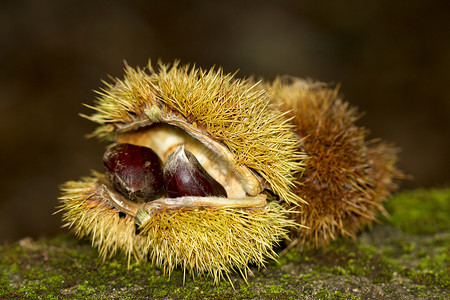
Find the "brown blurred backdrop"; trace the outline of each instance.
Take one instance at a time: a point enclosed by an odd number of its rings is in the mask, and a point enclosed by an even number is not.
[[[65,181],[89,174],[90,169],[102,170],[101,160],[104,144],[83,137],[94,129],[94,124],[79,117],[78,112],[90,113],[80,103],[93,103],[94,91],[108,75],[121,76],[124,59],[132,66],[144,66],[149,58],[169,62],[179,58],[183,63],[195,63],[200,67],[222,66],[227,73],[240,69],[238,76],[258,75],[270,79],[280,73],[341,84],[344,98],[367,113],[359,123],[371,129],[373,137],[382,137],[402,148],[400,167],[415,179],[403,183],[402,188],[427,187],[449,185],[450,149],[449,139],[450,119],[450,8],[449,1],[355,1],[227,1],[220,4],[213,1],[36,1],[9,0],[0,3],[0,138],[1,189],[0,206],[0,241],[12,241],[25,236],[35,237],[52,235],[60,231],[60,215],[52,215],[57,202],[58,185]]]

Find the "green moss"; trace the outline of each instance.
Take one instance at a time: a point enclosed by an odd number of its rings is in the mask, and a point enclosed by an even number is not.
[[[329,297],[329,292],[323,288],[318,291],[317,291],[315,295],[317,298],[318,299],[322,300],[323,299],[328,299]]]
[[[448,230],[450,227],[450,189],[441,189],[423,190],[418,190],[400,193],[396,195],[386,203],[386,207],[391,215],[390,222],[406,233],[422,235],[423,234],[433,234],[443,230]]]
[[[272,294],[276,294],[283,293],[286,291],[284,290],[282,285],[272,285],[270,286],[269,287],[269,292]]]
[[[380,257],[379,261],[371,279],[371,282],[376,284],[387,283],[391,281],[393,279],[394,273],[400,271],[402,268],[400,264],[395,260],[387,257]]]
[[[327,291],[324,289],[320,289],[315,295],[316,298],[319,299],[327,299],[352,300],[360,299],[360,297],[355,297],[349,294],[344,293],[337,291],[333,293],[331,293]]]
[[[450,268],[450,231],[444,228],[433,233],[411,234],[393,222],[374,226],[373,230],[360,234],[358,241],[338,239],[325,250],[309,249],[299,253],[297,249],[291,249],[280,259],[279,263],[271,262],[268,269],[262,270],[252,267],[253,275],[249,275],[248,284],[238,275],[231,276],[234,287],[227,280],[215,286],[210,278],[190,278],[177,268],[169,277],[164,275],[163,271],[146,263],[131,262],[130,267],[125,256],[117,255],[103,262],[88,241],[79,241],[69,235],[58,236],[52,239],[35,241],[26,239],[11,245],[0,245],[0,298],[60,299],[64,298],[83,299],[87,298],[102,299],[108,298],[117,299],[154,298],[167,299],[250,299],[254,298],[287,299],[300,297],[318,299],[399,298],[441,298],[448,293]],[[403,215],[417,208],[409,206],[401,207]],[[438,197],[428,197],[429,201],[440,201]],[[391,214],[395,217],[397,212],[391,209]],[[398,289],[399,281],[404,288]],[[354,291],[356,281],[359,289]],[[429,203],[431,207],[437,206]]]
[[[10,283],[5,277],[4,279],[4,275],[0,277],[0,295],[7,295],[12,293],[13,291],[10,285]]]
[[[306,252],[304,253],[299,253],[298,249],[294,248],[290,248],[287,252],[282,254],[278,257],[276,261],[272,261],[266,266],[271,269],[280,269],[280,268],[288,263],[296,263],[307,262],[309,259]]]
[[[345,300],[343,299],[349,300],[353,300],[362,299],[359,297],[355,297],[349,294],[339,292],[338,290],[337,292],[333,293],[330,298],[333,299],[340,299]]]
[[[417,269],[409,269],[405,272],[413,281],[419,285],[433,286],[438,287],[445,289],[450,289],[450,268],[449,255],[448,251],[447,253],[443,253],[433,256],[426,256],[420,260]]]

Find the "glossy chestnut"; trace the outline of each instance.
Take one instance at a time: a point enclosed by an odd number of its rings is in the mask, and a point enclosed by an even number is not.
[[[119,144],[107,150],[104,154],[103,161],[108,178],[115,188],[128,199],[139,202],[143,201],[147,202],[156,199],[163,193],[164,189],[162,169],[162,161],[154,151],[150,148],[124,143],[126,144]]]
[[[191,152],[185,149],[183,145],[179,145],[174,152],[170,154],[165,163],[163,173],[166,190],[168,197],[173,198],[188,196],[194,196],[203,197],[210,196],[227,197],[227,194],[223,186],[212,177],[206,171]]]

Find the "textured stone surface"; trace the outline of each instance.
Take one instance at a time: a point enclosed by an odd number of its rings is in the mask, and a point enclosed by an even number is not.
[[[228,282],[223,282],[217,286],[208,278],[183,278],[183,270],[175,270],[170,277],[164,276],[163,271],[146,263],[131,262],[128,270],[126,257],[115,256],[102,263],[95,249],[91,248],[88,241],[78,241],[70,235],[62,235],[49,239],[36,240],[25,238],[13,243],[0,246],[0,298],[107,298],[216,299],[359,299],[416,299],[420,297],[438,299],[448,299],[450,288],[449,272],[450,240],[449,219],[441,217],[449,215],[450,201],[450,190],[422,190],[398,194],[387,203],[392,218],[359,235],[358,241],[340,240],[333,243],[327,250],[308,250],[301,252],[292,249],[280,258],[278,263],[270,262],[264,270],[253,269],[254,275],[248,277],[248,284],[238,275],[233,275]],[[409,223],[411,219],[415,220],[413,225]]]

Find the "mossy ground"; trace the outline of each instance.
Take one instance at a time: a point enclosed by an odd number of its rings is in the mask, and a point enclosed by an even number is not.
[[[398,194],[388,202],[387,206],[392,218],[359,235],[358,241],[340,240],[333,243],[326,251],[308,250],[301,253],[291,250],[276,262],[269,263],[266,270],[253,269],[255,275],[248,278],[248,284],[237,275],[231,277],[234,287],[227,281],[217,286],[208,278],[186,278],[185,284],[182,270],[176,270],[170,278],[165,277],[162,271],[147,264],[132,263],[128,270],[126,257],[116,256],[102,263],[96,250],[91,248],[87,241],[78,241],[68,234],[50,239],[33,240],[25,238],[15,243],[0,246],[0,298],[55,299],[67,298],[82,299],[88,298],[101,299],[108,298],[133,299],[164,298],[177,299],[386,299],[414,299],[419,298],[448,299],[450,288],[450,217],[450,189],[422,190]]]

